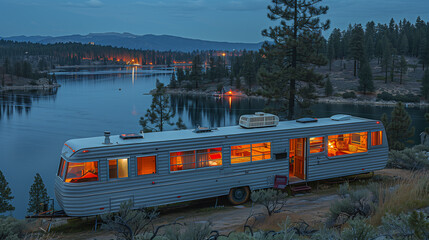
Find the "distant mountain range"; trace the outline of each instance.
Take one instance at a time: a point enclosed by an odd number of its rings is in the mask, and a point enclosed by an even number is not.
[[[0,37],[2,39],[23,42],[29,42],[46,44],[50,43],[67,42],[89,43],[92,42],[98,45],[109,45],[117,47],[123,47],[132,49],[153,50],[166,51],[170,50],[175,51],[182,51],[189,52],[195,50],[245,50],[258,50],[261,46],[263,42],[255,43],[242,43],[220,42],[186,38],[168,35],[154,35],[150,34],[144,35],[136,35],[129,33],[113,33],[91,33],[87,35],[71,35],[54,37],[50,36],[24,36]]]

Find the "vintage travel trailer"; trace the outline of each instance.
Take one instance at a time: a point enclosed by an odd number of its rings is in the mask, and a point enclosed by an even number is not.
[[[88,216],[117,211],[122,201],[132,200],[135,208],[154,206],[226,195],[233,204],[241,204],[248,200],[252,190],[273,187],[275,176],[288,176],[287,184],[293,184],[371,172],[385,168],[388,156],[388,145],[384,127],[380,121],[345,115],[339,115],[319,119],[307,118],[290,121],[279,121],[277,116],[263,113],[241,116],[239,126],[159,132],[140,134],[123,134],[112,136],[107,132],[101,137],[67,140],[62,150],[60,163],[55,185],[56,198],[60,205],[69,216]]]

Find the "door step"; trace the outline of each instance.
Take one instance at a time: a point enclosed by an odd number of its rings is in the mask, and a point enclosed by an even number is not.
[[[310,192],[312,188],[310,186],[304,185],[302,186],[296,186],[292,187],[291,185],[291,190],[292,194],[304,192]]]

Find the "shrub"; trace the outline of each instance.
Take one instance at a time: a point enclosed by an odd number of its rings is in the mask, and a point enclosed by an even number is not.
[[[392,239],[429,239],[429,218],[423,213],[414,211],[410,214],[401,213],[400,215],[385,214],[387,215],[382,218],[382,224],[380,228],[381,233],[386,236],[390,237]]]
[[[139,234],[145,235],[150,232],[154,232],[153,221],[157,218],[159,214],[156,209],[151,210],[147,209],[132,209],[133,205],[133,201],[132,200],[121,203],[119,211],[117,213],[113,213],[102,215],[101,218],[103,222],[102,228],[114,232],[116,236],[120,239],[128,239],[126,240],[134,239],[135,236]]]
[[[0,240],[16,240],[20,239],[23,235],[23,233],[25,226],[23,222],[14,218],[10,217],[4,217],[0,216]]]
[[[251,195],[251,198],[252,202],[256,203],[261,204],[265,207],[269,216],[282,210],[286,202],[287,194],[277,190],[271,189],[265,189],[263,190],[253,191]]]
[[[349,226],[342,231],[341,234],[342,239],[363,240],[372,239],[376,237],[377,233],[375,229],[372,225],[366,223],[364,218],[359,217],[352,220],[348,221]]]
[[[377,95],[377,100],[391,101],[404,102],[420,102],[420,97],[416,95],[410,93],[401,95],[402,94],[393,95],[387,92],[383,91],[383,92]]]
[[[366,188],[361,188],[353,190],[349,190],[348,184],[342,184],[339,188],[338,192],[342,199],[335,201],[330,207],[330,215],[327,224],[328,226],[341,225],[345,223],[350,219],[353,219],[358,216],[367,217],[374,213],[376,209],[376,205],[379,200],[379,189],[378,184],[374,184],[370,185]]]
[[[165,235],[166,239],[173,240],[203,240],[207,239],[210,235],[211,231],[210,224],[208,223],[199,223],[191,222],[191,223],[184,225],[184,229],[181,229],[180,226],[176,225],[170,226],[166,231]]]
[[[429,163],[428,156],[425,155],[423,151],[427,151],[429,150],[427,146],[420,145],[412,148],[407,148],[401,151],[391,150],[389,153],[389,158],[387,163],[387,167],[391,168],[395,168],[411,170],[416,170],[429,169]]]
[[[357,97],[354,91],[349,91],[351,92],[346,92],[342,94],[342,97],[346,99],[353,98],[357,98]]]

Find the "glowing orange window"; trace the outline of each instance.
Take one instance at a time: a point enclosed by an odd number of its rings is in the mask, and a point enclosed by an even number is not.
[[[330,157],[351,154],[365,152],[367,152],[368,148],[367,144],[368,136],[368,132],[362,132],[358,133],[342,134],[328,136],[328,157]]]
[[[61,157],[60,164],[59,168],[58,173],[57,175],[62,178],[63,174],[63,172],[65,165],[65,160],[62,158]]]
[[[234,164],[239,163],[250,162],[251,160],[251,145],[249,144],[250,145],[245,145],[231,146],[231,163]]]
[[[375,131],[377,132],[372,132],[371,135],[371,146],[383,145],[382,144],[383,136],[383,132],[381,131]]]
[[[75,183],[86,182],[98,181],[98,164],[97,160],[92,162],[88,162],[74,163],[71,162],[67,163],[66,178],[65,182]]]
[[[199,168],[206,167],[221,166],[222,164],[222,148],[210,148],[212,149],[207,149],[197,150],[197,167]]]
[[[137,157],[137,174],[140,175],[152,174],[156,173],[156,156],[146,156],[144,157]]]
[[[323,152],[324,150],[324,137],[313,137],[311,138],[310,139],[310,153],[316,153]]]
[[[265,142],[267,143],[262,143],[252,144],[252,161],[256,161],[263,160],[271,159],[271,143],[269,142]]]
[[[195,151],[193,150],[194,151],[190,151],[174,152],[170,153],[170,171],[177,171],[190,169],[194,169],[195,167]]]

